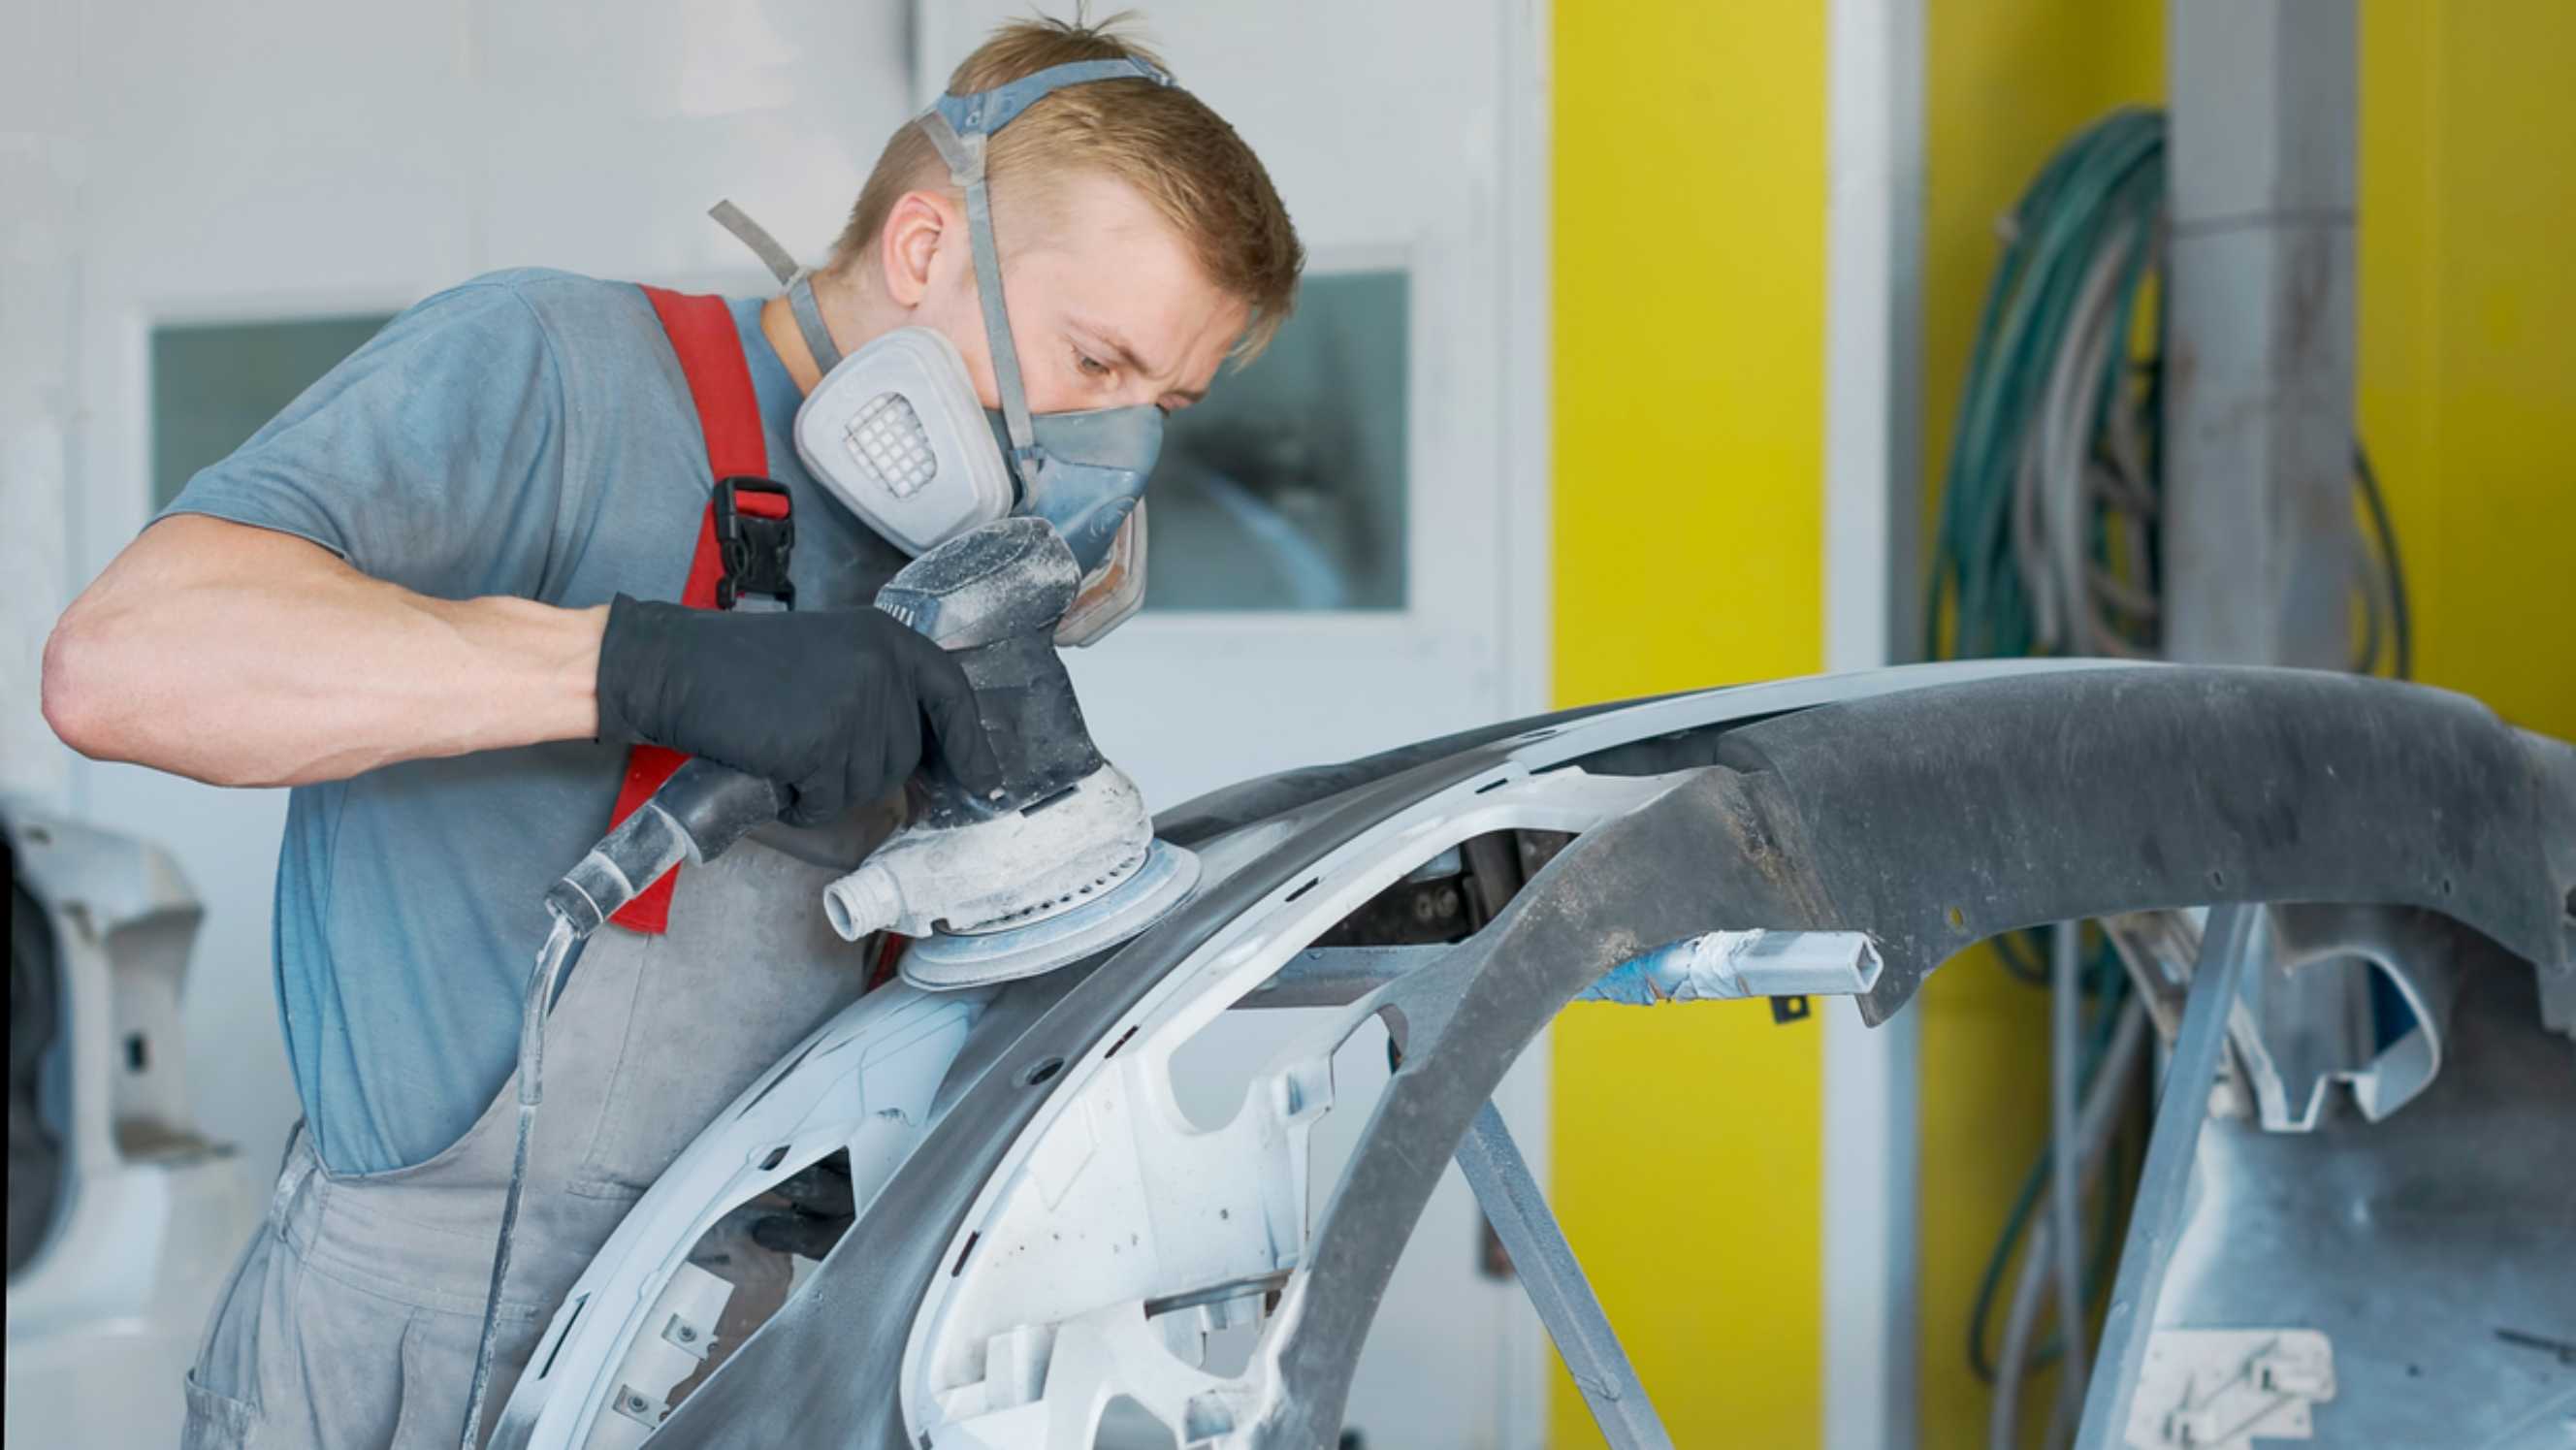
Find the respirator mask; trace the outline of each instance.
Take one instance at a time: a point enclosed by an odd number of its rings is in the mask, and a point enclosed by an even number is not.
[[[1080,646],[1102,636],[1135,612],[1144,597],[1146,540],[1144,489],[1162,443],[1163,413],[1150,405],[1031,415],[1004,304],[985,169],[989,139],[1036,101],[1062,86],[1131,77],[1169,86],[1169,76],[1142,62],[1109,59],[1050,67],[991,91],[942,97],[915,119],[965,193],[972,258],[1001,410],[983,409],[962,356],[949,338],[929,328],[898,328],[844,357],[828,334],[811,287],[811,275],[728,201],[712,214],[757,252],[784,284],[792,313],[823,377],[801,404],[793,429],[795,449],[811,474],[875,531],[915,556],[969,530],[1010,514],[1041,516],[1064,538],[1083,572],[1081,592],[1057,629],[1057,643]]]

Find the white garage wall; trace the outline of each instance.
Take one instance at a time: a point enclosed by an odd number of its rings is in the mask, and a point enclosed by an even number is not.
[[[0,578],[11,582],[0,594],[0,789],[57,808],[67,803],[71,769],[38,715],[38,670],[45,628],[68,590],[72,565],[66,554],[70,422],[74,415],[76,240],[80,163],[75,126],[79,71],[63,54],[76,27],[68,8],[0,11],[0,126],[0,233]]]

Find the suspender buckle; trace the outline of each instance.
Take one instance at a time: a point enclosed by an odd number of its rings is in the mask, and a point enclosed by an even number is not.
[[[716,608],[730,610],[743,595],[765,596],[784,609],[793,609],[795,591],[789,572],[794,535],[791,497],[786,487],[770,479],[753,476],[734,476],[717,480],[712,499],[712,519],[722,567],[716,585]]]

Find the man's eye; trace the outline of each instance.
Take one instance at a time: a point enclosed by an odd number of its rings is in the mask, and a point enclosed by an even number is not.
[[[1112,371],[1107,364],[1076,349],[1074,354],[1079,370],[1089,377],[1106,377]]]

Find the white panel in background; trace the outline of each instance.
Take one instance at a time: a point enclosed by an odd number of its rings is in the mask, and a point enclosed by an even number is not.
[[[765,279],[741,244],[705,216],[713,202],[730,196],[807,262],[821,262],[886,139],[910,113],[903,15],[900,4],[789,0],[754,5],[705,0],[637,0],[602,13],[581,5],[478,2],[481,165],[487,175],[486,266],[546,264],[606,276],[664,279],[719,272]]]

